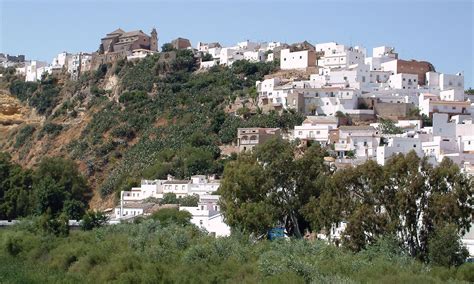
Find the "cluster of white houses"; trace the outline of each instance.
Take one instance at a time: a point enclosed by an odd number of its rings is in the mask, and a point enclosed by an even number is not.
[[[151,199],[162,199],[166,193],[174,193],[178,199],[187,196],[196,195],[200,198],[197,207],[188,207],[180,206],[178,210],[186,210],[192,214],[191,222],[197,226],[216,236],[226,236],[230,235],[230,227],[225,223],[218,202],[220,196],[215,194],[220,185],[220,181],[213,178],[213,176],[197,175],[192,176],[190,180],[178,180],[169,175],[166,180],[141,180],[141,187],[134,187],[129,191],[122,191],[119,205],[115,209],[115,219],[121,220],[131,218],[138,216],[146,216],[161,208]]]
[[[452,159],[467,174],[474,175],[474,108],[473,97],[464,93],[464,77],[462,73],[448,74],[436,71],[431,62],[401,59],[392,46],[373,47],[371,57],[364,47],[343,45],[335,42],[312,44],[305,42],[290,45],[279,42],[254,42],[247,40],[225,48],[219,42],[207,43],[200,42],[193,49],[188,39],[178,38],[171,43],[175,49],[190,49],[200,60],[200,69],[207,69],[217,65],[230,66],[236,61],[267,62],[279,61],[281,71],[256,82],[258,105],[263,111],[295,110],[306,115],[306,120],[286,134],[277,128],[239,128],[237,142],[239,151],[247,151],[275,136],[310,143],[316,142],[331,148],[338,157],[333,161],[337,167],[352,166],[371,159],[383,165],[392,154],[414,151],[421,157],[427,157],[434,165],[446,157]],[[138,60],[158,51],[157,31],[153,29],[149,36],[140,31],[127,32],[118,29],[102,37],[99,52],[70,54],[66,52],[58,54],[50,64],[39,61],[25,61],[24,56],[11,56],[0,54],[0,63],[4,66],[17,66],[17,72],[24,74],[26,81],[40,80],[42,75],[66,71],[74,78],[84,71],[93,70],[101,63],[109,63],[116,59]],[[143,180],[141,186],[122,193],[120,206],[114,209],[117,218],[149,214],[156,206],[151,203],[143,202],[148,198],[163,198],[164,193],[174,193],[178,198],[195,194],[200,197],[199,205],[193,208],[185,207],[179,209],[191,212],[193,216],[192,222],[218,236],[227,236],[230,232],[219,209],[218,196],[212,194],[219,186],[219,181],[203,176],[194,176],[189,180]],[[377,122],[378,117],[394,120],[397,128],[402,130],[400,134],[386,134]],[[423,125],[422,121],[414,119],[419,114],[432,121],[432,125]],[[290,74],[303,74],[294,77]],[[337,227],[333,231],[341,230]]]

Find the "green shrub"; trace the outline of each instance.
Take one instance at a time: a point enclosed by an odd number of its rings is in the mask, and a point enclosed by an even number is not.
[[[191,216],[190,212],[184,211],[179,211],[178,209],[170,208],[163,208],[152,214],[151,218],[155,220],[160,221],[160,224],[166,225],[175,224],[183,226],[188,225],[190,224]]]
[[[81,228],[84,230],[90,230],[104,226],[108,222],[108,218],[103,212],[97,211],[98,212],[92,211],[88,211],[83,217],[81,221]]]
[[[126,92],[122,94],[119,98],[119,102],[122,103],[130,103],[128,104],[138,103],[143,101],[147,99],[147,93],[142,91],[133,91],[131,92]]]
[[[472,283],[474,282],[474,263],[465,263],[463,264],[457,268],[456,278],[459,280],[460,280]]]
[[[22,127],[16,137],[14,148],[19,148],[23,146],[26,142],[32,139],[32,136],[36,129],[34,126],[30,125],[24,125],[26,126]]]
[[[61,125],[50,122],[44,125],[39,135],[42,136],[44,135],[42,134],[47,134],[51,136],[52,137],[54,137],[60,134],[63,129],[63,126]]]

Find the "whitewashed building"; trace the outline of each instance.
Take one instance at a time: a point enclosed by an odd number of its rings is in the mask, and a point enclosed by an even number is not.
[[[148,198],[152,198],[161,199],[165,193],[174,193],[179,198],[185,197],[185,196],[197,194],[197,195],[210,194],[218,190],[221,181],[215,179],[213,176],[197,175],[192,176],[190,180],[176,180],[170,174],[166,180],[142,180],[140,187],[134,187],[129,191],[122,191],[121,198],[125,203],[130,202],[138,202],[146,200]]]
[[[314,141],[320,143],[321,145],[325,145],[328,143],[329,135],[329,131],[337,128],[338,124],[338,118],[334,117],[312,116],[308,116],[303,122],[301,126],[295,126],[294,131],[293,138],[305,141]]]
[[[378,164],[384,165],[387,160],[394,155],[401,153],[406,154],[413,150],[416,152],[419,157],[423,157],[423,153],[421,140],[419,138],[403,137],[391,137],[386,139],[386,144],[381,146],[377,147],[376,159]]]
[[[282,49],[280,57],[280,67],[282,70],[297,69],[304,69],[312,66],[316,66],[316,56],[315,52],[311,50],[307,50],[297,51],[291,52],[290,49]]]
[[[41,80],[43,73],[49,73],[52,69],[49,67],[47,62],[45,62],[33,60],[28,64],[26,64],[25,69],[25,81],[30,81],[35,82],[39,80]]]
[[[334,149],[338,154],[340,158],[347,157],[349,151],[354,152],[355,159],[360,160],[364,160],[373,159],[376,157],[378,144],[379,146],[380,138],[378,132],[374,127],[370,126],[340,126],[339,129],[339,137],[338,142],[334,144]]]
[[[186,211],[190,212],[192,216],[191,223],[192,223],[200,228],[204,229],[210,234],[217,237],[222,237],[229,236],[231,232],[230,228],[224,221],[224,217],[220,211],[219,200],[220,195],[201,195],[199,201],[198,206],[194,207],[180,207],[180,210]]]

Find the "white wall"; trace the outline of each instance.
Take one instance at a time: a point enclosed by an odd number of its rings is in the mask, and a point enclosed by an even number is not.
[[[464,90],[464,76],[460,75],[440,74],[439,79],[439,83],[441,91],[442,90],[455,89],[459,89]]]
[[[418,75],[414,74],[398,73],[399,74],[390,75],[389,80],[389,86],[393,89],[405,89],[409,90],[410,89],[417,89],[418,87]]]
[[[309,65],[309,61],[308,57],[309,51],[305,50],[304,51],[290,52],[290,49],[282,49],[281,52],[280,63],[280,67],[282,70],[295,69],[303,69],[308,67]]]
[[[388,145],[380,146],[377,147],[377,151],[376,155],[377,157],[377,161],[380,165],[384,165],[387,159],[389,159],[392,155],[400,153],[405,154],[409,153],[411,150],[415,151],[419,157],[423,157],[424,153],[423,154],[422,144],[419,138],[399,137],[394,137],[388,139]]]

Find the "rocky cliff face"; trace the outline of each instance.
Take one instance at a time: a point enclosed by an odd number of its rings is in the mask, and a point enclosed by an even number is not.
[[[11,96],[8,92],[4,90],[0,90],[0,133],[4,133],[10,129],[14,128],[23,123],[40,123],[44,118],[37,115],[34,109],[29,108],[29,107],[24,105],[17,99]]]

